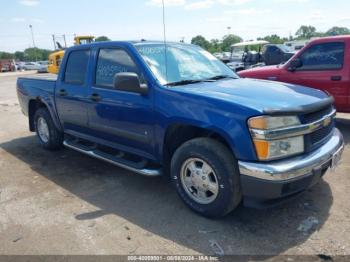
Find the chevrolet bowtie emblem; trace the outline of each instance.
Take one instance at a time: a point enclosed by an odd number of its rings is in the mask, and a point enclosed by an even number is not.
[[[332,122],[330,121],[332,120],[330,116],[329,118],[325,119],[323,123],[324,128],[325,127],[327,126]]]

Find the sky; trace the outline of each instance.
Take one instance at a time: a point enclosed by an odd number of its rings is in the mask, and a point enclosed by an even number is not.
[[[32,25],[34,35],[35,45],[40,48],[54,49],[52,34],[56,35],[58,40],[63,43],[62,35],[65,33],[68,46],[73,44],[74,35],[91,35],[98,36],[105,35],[114,40],[133,40],[146,39],[159,40],[163,39],[162,0],[36,0],[0,0],[1,5],[0,26],[0,50],[9,52],[20,51],[33,46],[29,25]],[[245,40],[250,40],[272,34],[284,36],[294,35],[296,31],[302,24],[315,26],[319,31],[325,31],[333,26],[341,26],[350,27],[350,0],[200,0],[164,0],[166,4],[165,11],[166,33],[168,40],[179,41],[184,38],[185,42],[190,42],[193,36],[202,35],[208,39],[220,38],[229,33],[237,34]]]

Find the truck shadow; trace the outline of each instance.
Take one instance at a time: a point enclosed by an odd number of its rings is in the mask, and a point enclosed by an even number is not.
[[[220,220],[210,220],[199,216],[190,211],[177,196],[171,185],[164,178],[147,178],[123,170],[106,163],[67,149],[55,152],[47,152],[38,145],[35,136],[16,139],[0,144],[1,148],[13,156],[29,165],[35,172],[53,182],[73,195],[96,206],[96,211],[84,213],[80,210],[76,210],[75,220],[93,220],[106,215],[114,214],[149,232],[201,253],[208,254],[214,254],[209,244],[214,241],[219,244],[226,254],[272,255],[281,253],[306,241],[312,233],[321,228],[329,216],[329,211],[333,201],[332,193],[328,184],[323,181],[294,201],[272,209],[264,210],[257,210],[240,207],[230,215]],[[309,221],[315,222],[308,229]]]
[[[344,137],[345,144],[348,145],[350,142],[350,131],[349,133],[350,127],[350,119],[338,117],[336,119],[336,124],[339,129],[342,133]]]

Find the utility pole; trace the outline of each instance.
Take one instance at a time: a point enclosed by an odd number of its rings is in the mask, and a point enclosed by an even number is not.
[[[34,49],[36,47],[35,44],[34,36],[33,31],[33,26],[31,25],[29,25],[29,27],[31,31],[31,33],[33,45]]]
[[[63,37],[65,45],[65,48],[67,48],[66,37],[64,33]]]
[[[229,36],[231,33],[231,26],[229,26],[227,27],[228,33]]]
[[[37,61],[37,55],[35,43],[33,31],[33,27],[34,26],[30,25],[29,26],[31,33],[33,44],[35,57],[35,61]]]
[[[56,50],[57,49],[56,44],[55,35],[54,34],[52,35],[54,46],[54,50]]]

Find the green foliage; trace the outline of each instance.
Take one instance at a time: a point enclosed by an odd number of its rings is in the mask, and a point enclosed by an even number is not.
[[[49,55],[52,51],[44,49],[34,48],[28,48],[24,50],[23,59],[25,61],[39,61],[48,60],[48,57]],[[20,59],[18,58],[16,57],[16,59]]]
[[[111,41],[107,36],[100,36],[96,38],[95,41],[98,42]]]
[[[13,59],[15,58],[14,54],[6,52],[0,52],[0,59]]]
[[[197,45],[203,48],[204,49],[209,50],[211,46],[210,42],[203,37],[204,36],[199,35],[197,36],[193,38],[192,37],[191,43],[195,45]]]
[[[267,36],[266,36],[262,38],[258,38],[258,40],[263,40],[267,41],[272,44],[282,44],[290,40],[287,38],[282,38],[279,36],[275,34]]]
[[[302,25],[297,31],[296,33],[297,39],[309,39],[313,37],[317,36],[316,28],[314,26],[310,26]]]
[[[206,40],[203,36],[199,35],[193,38],[192,37],[191,43],[199,46],[211,52],[212,53],[218,52],[229,51],[231,50],[231,45],[239,42],[243,41],[241,37],[234,35],[230,34],[232,35],[228,35],[224,36],[223,40],[221,41],[218,39],[213,39],[210,41]]]
[[[344,27],[337,27],[335,26],[328,30],[325,34],[328,36],[344,35],[348,35],[350,34],[350,30],[348,28]]]
[[[229,35],[224,36],[222,43],[222,50],[226,52],[227,52],[231,51],[231,47],[232,45],[243,41],[244,40],[240,37],[236,35],[231,34]]]

